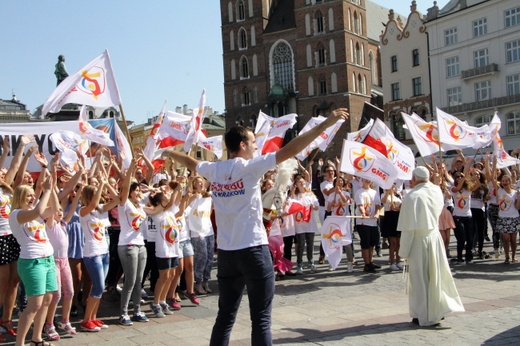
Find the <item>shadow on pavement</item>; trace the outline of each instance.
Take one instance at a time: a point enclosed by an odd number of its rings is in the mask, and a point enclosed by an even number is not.
[[[484,341],[481,345],[504,345],[505,343],[509,344],[513,345],[514,344],[518,344],[520,339],[520,326],[519,326],[512,328],[496,335],[489,339]],[[510,343],[507,343],[507,341],[510,341]]]

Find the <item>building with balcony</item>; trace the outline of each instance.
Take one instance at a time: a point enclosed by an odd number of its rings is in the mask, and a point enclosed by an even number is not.
[[[413,144],[411,137],[407,139],[401,112],[409,114],[414,112],[429,122],[432,114],[430,86],[430,78],[428,58],[428,40],[424,17],[417,9],[416,1],[411,1],[410,13],[404,21],[390,9],[385,28],[380,37],[381,47],[381,65],[383,84],[384,116],[386,124],[392,131],[397,139],[409,144]]]
[[[489,0],[452,0],[441,9],[435,6],[428,10],[426,26],[429,37],[430,63],[433,106],[441,109],[466,121],[471,125],[478,126],[489,123],[496,110],[502,122],[500,133],[506,149],[510,150],[517,147],[520,139],[520,3],[516,0],[493,1]]]
[[[292,1],[270,0],[221,0],[224,82],[227,128],[239,124],[254,128],[260,110],[271,116],[277,117],[290,113],[299,114],[296,130],[286,135],[286,141],[296,135],[312,116],[326,115],[336,108],[347,107],[350,113],[349,119],[337,134],[338,138],[345,138],[347,132],[358,130],[364,116],[368,114],[366,103],[382,107],[380,74],[379,35],[389,10],[366,0],[300,0]],[[338,139],[326,150],[329,157],[340,155],[342,143]]]

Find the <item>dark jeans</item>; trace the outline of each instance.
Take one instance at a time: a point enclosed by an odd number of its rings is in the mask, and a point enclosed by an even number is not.
[[[118,249],[117,251],[120,231],[120,227],[108,227],[107,231],[109,236],[109,257],[110,259],[109,264],[109,268],[106,280],[106,283],[109,288],[114,288],[121,277],[123,272],[122,266],[119,258]]]
[[[292,257],[292,252],[293,244],[295,241],[295,237],[294,235],[292,236],[287,236],[283,237],[284,245],[284,258],[288,259],[290,262]]]
[[[272,345],[271,324],[271,314],[275,283],[274,278],[273,264],[267,244],[239,250],[229,251],[219,249],[218,256],[218,266],[219,308],[215,324],[213,328],[210,342],[210,346],[223,345],[228,345],[232,328],[235,321],[245,287],[247,288],[252,328],[251,345]]]
[[[298,246],[296,250],[297,264],[299,266],[301,266],[303,262],[303,254],[305,249],[308,263],[313,264],[314,239],[315,235],[314,233],[301,233],[296,235],[296,239]]]
[[[475,208],[471,208],[471,211],[474,224],[474,239],[472,243],[474,248],[478,245],[478,255],[482,255],[483,246],[486,227],[487,222],[484,210]]]
[[[462,217],[454,216],[454,221],[456,226],[454,232],[457,242],[457,258],[460,262],[463,259],[462,254],[465,247],[465,260],[470,262],[473,258],[472,250],[473,248],[473,233],[474,235],[473,226],[473,221],[471,217]]]
[[[147,254],[147,259],[142,281],[140,286],[144,287],[147,276],[150,274],[150,291],[153,293],[155,290],[155,286],[157,281],[159,277],[159,271],[157,266],[157,262],[155,252],[155,242],[151,242],[145,241],[145,245]]]

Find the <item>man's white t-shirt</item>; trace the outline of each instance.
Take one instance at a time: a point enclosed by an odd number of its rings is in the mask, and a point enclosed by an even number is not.
[[[197,172],[210,181],[216,221],[218,230],[217,237],[218,248],[224,250],[236,250],[268,244],[267,235],[262,220],[263,209],[261,197],[260,180],[265,173],[276,166],[276,157],[274,152],[248,160],[241,158],[236,158],[220,162],[200,162],[196,168]]]

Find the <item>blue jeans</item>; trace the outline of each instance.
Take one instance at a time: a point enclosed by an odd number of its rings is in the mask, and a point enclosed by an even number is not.
[[[210,346],[223,345],[228,345],[232,328],[239,308],[245,286],[247,290],[252,326],[251,345],[272,345],[271,324],[271,314],[275,283],[273,265],[270,252],[267,245],[263,245],[239,250],[227,251],[219,249],[218,256],[218,268],[219,308],[215,324],[213,328],[210,342]]]
[[[105,287],[105,280],[108,273],[110,258],[108,253],[107,253],[96,256],[90,257],[84,257],[83,261],[91,278],[92,283],[92,287],[90,292],[90,296],[96,298],[101,298]]]

